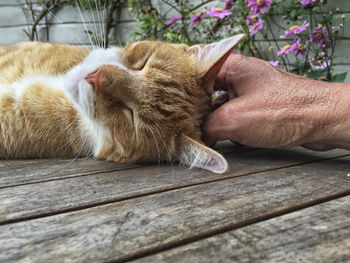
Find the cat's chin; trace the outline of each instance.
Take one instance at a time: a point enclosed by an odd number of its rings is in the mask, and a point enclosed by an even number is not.
[[[93,116],[93,103],[95,94],[92,87],[85,79],[85,75],[81,65],[78,65],[66,73],[64,80],[64,90],[74,103],[84,112],[89,116]]]

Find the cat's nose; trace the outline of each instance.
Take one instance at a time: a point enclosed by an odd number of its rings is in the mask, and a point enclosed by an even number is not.
[[[96,92],[97,93],[101,92],[100,91],[100,73],[99,69],[89,74],[85,77],[85,79],[93,88]]]

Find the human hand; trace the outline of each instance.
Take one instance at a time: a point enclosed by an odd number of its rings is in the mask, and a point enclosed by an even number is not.
[[[227,60],[221,69],[216,82],[216,87],[228,92],[230,100],[209,115],[203,127],[203,140],[210,145],[219,140],[229,139],[250,146],[257,147],[276,148],[300,145],[316,150],[326,150],[337,147],[350,148],[349,122],[350,114],[350,87],[346,84],[321,82],[292,74],[280,69],[275,68],[266,62],[255,58],[232,54]]]

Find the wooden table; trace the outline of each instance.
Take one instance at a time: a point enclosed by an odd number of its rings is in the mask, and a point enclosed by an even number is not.
[[[350,151],[336,150],[325,152],[312,152],[299,147],[290,149],[276,150],[255,149],[224,144],[219,149],[231,164],[231,171],[225,175],[217,175],[201,170],[163,164],[159,165],[125,165],[90,159],[66,160],[0,160],[0,262],[123,262],[127,261],[144,262],[301,262],[350,262]]]

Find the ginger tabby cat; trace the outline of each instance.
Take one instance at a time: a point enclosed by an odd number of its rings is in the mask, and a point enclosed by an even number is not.
[[[0,158],[34,158],[88,156],[124,163],[178,160],[180,163],[209,170],[216,173],[225,173],[228,168],[227,162],[220,154],[201,143],[201,125],[210,109],[210,97],[216,76],[222,64],[244,35],[239,35],[208,45],[198,45],[190,47],[183,44],[172,44],[155,41],[144,41],[132,43],[123,48],[95,49],[91,51],[71,45],[30,42],[0,48]]]

